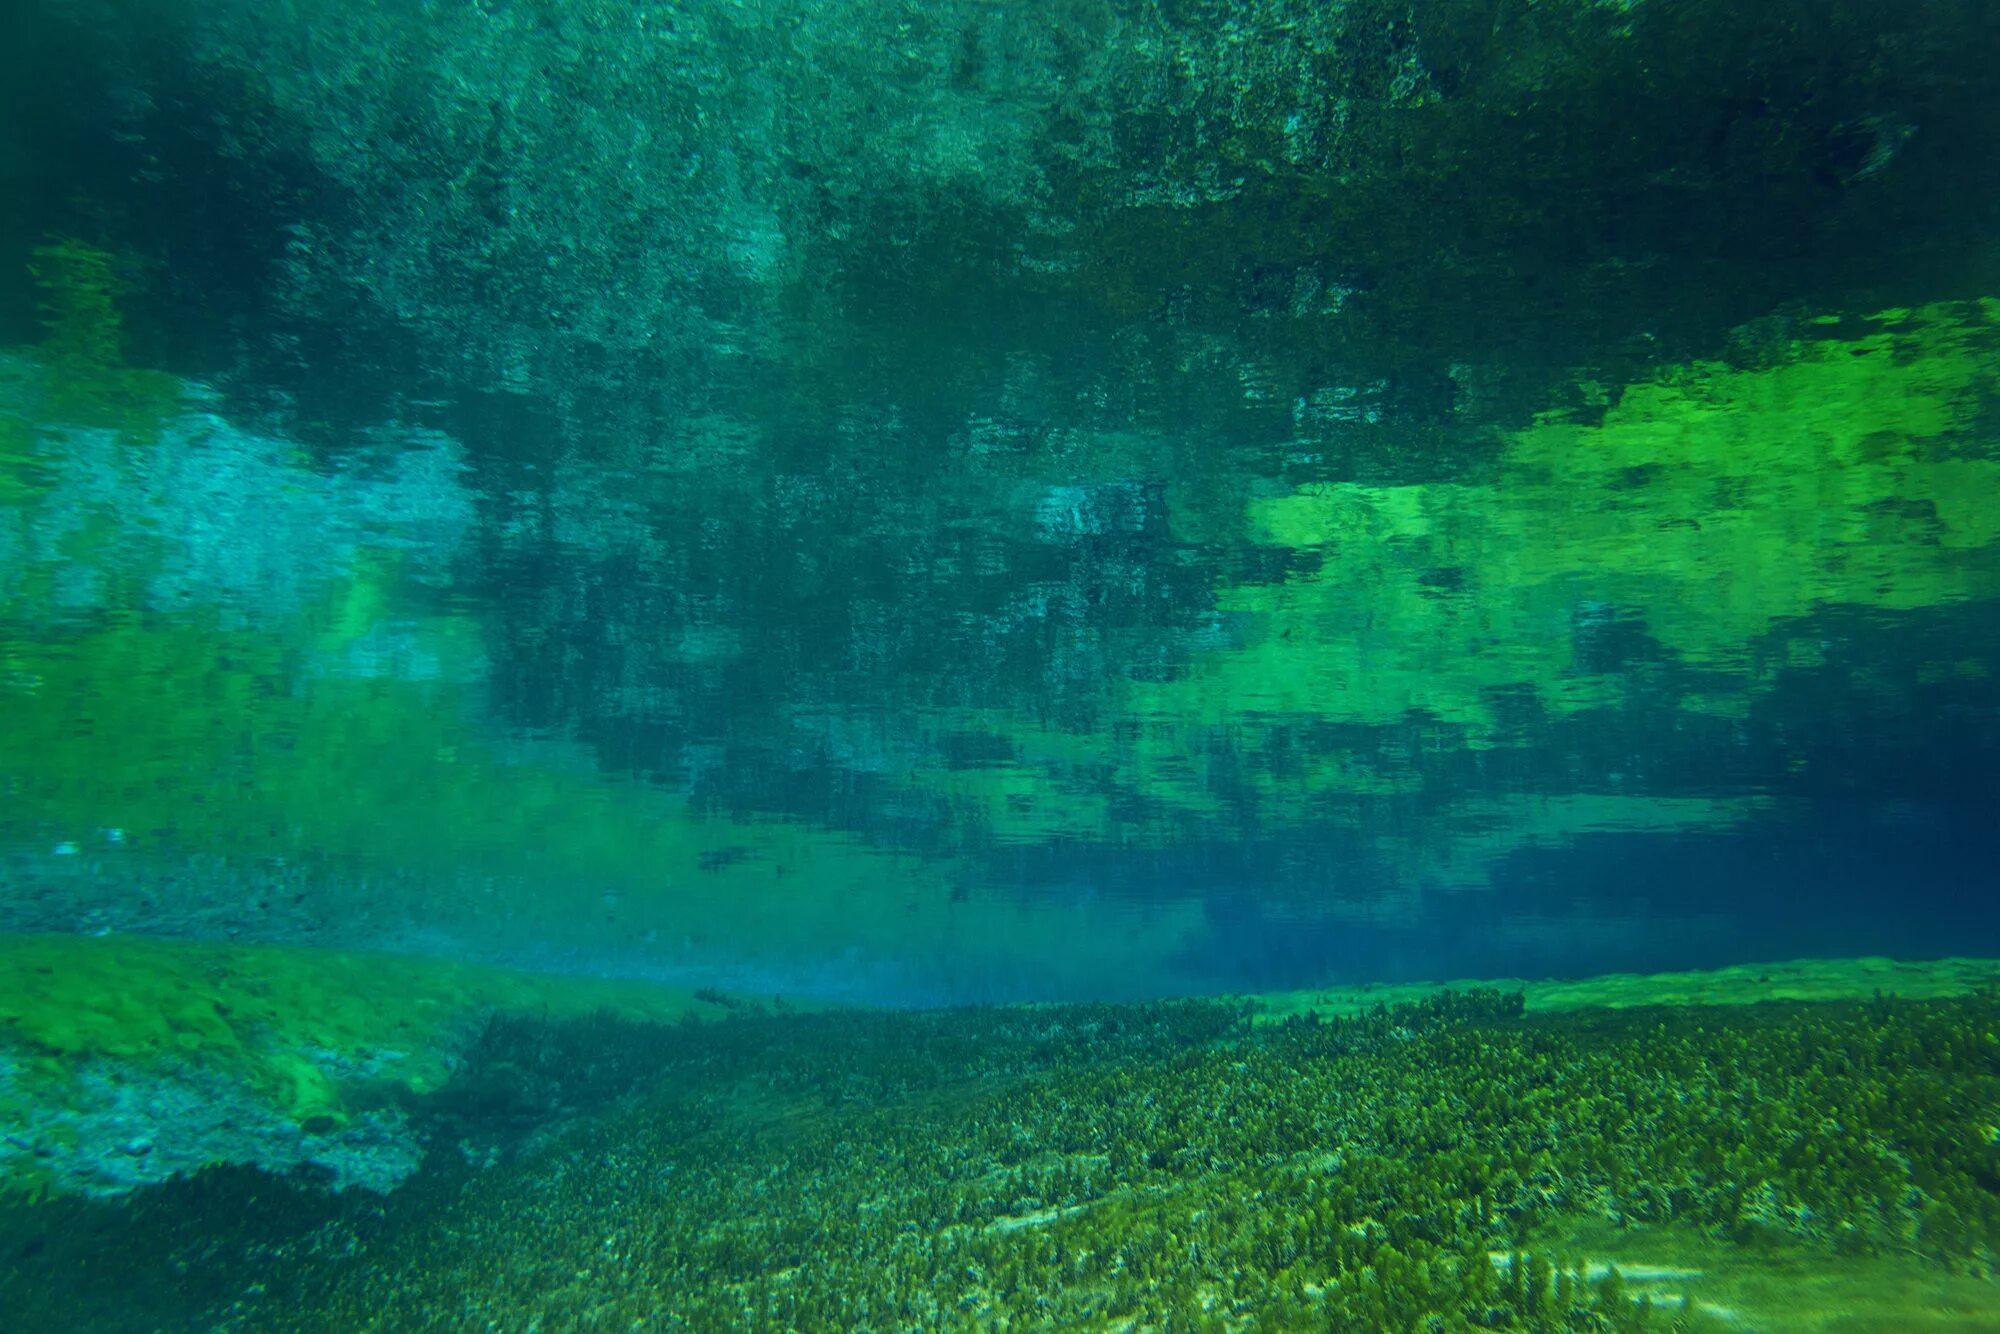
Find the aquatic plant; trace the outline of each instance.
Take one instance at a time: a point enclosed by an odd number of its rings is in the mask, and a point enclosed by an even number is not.
[[[535,1142],[511,1131],[502,1158],[480,1176],[415,1186],[346,1261],[318,1256],[271,1275],[316,1320],[368,1329],[380,1311],[423,1307],[567,1325],[587,1318],[664,1320],[670,1328],[1089,1328],[1616,1331],[1719,1328],[1703,1306],[1744,1302],[1759,1254],[1780,1249],[1795,1306],[1827,1275],[1856,1271],[1947,1285],[1951,1270],[1990,1272],[2000,1252],[1990,1115],[2000,1092],[1997,997],[1525,1014],[1518,994],[1469,992],[1347,1017],[1251,1029],[1248,1006],[1213,1002],[1038,1007],[941,1013],[739,1014],[700,1029],[549,1025],[503,1031],[468,1053],[441,1101],[440,1134],[488,1145],[571,1070],[654,1071],[619,1099]],[[1625,1255],[1652,1255],[1702,1257],[1694,1268],[1627,1266]]]

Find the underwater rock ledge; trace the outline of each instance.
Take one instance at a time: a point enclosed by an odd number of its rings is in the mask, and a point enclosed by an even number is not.
[[[391,1189],[418,1168],[422,1149],[409,1112],[446,1083],[465,1052],[498,1016],[528,1014],[552,1021],[597,1015],[655,1023],[714,1019],[747,1003],[715,994],[649,984],[515,972],[490,966],[386,954],[139,937],[0,934],[0,1193],[23,1190],[111,1196],[220,1163],[320,1173],[333,1188]]]

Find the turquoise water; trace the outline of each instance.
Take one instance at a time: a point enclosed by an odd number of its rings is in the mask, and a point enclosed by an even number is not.
[[[1981,1328],[2000,1217],[1990,1025],[2000,738],[2000,19],[1973,5],[1691,0],[935,4],[44,0],[0,34],[0,930],[0,1304],[102,1328],[1171,1328],[1704,1328]],[[1483,978],[1501,995],[1368,1015]],[[642,1250],[610,1218],[622,1198],[653,1219]],[[1691,1121],[1675,1084],[1722,1109]]]

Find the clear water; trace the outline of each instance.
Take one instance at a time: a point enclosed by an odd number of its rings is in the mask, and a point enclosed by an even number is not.
[[[1501,1328],[1612,1328],[1639,1309],[1598,1283],[1619,1262],[1685,1327],[1992,1327],[1994,1067],[1977,990],[2000,951],[2000,683],[2000,20],[1977,6],[1619,0],[1180,4],[602,3],[41,2],[0,32],[0,1128],[0,1301],[103,1328],[349,1328],[592,1327],[787,1327],[1398,1328],[1423,1309]],[[1446,1071],[1514,1070],[1532,1041],[1561,1042],[1573,1092],[1601,1055],[1640,1088],[1744,1062],[1716,1095],[1777,1136],[1708,1162],[1672,1146],[1741,1132],[1660,1115],[1620,1131],[1655,1157],[1571,1163],[1532,1191],[1401,1179],[1333,1212],[1365,1252],[1298,1271],[1335,1241],[1186,1236],[1210,1196],[1278,1188],[1244,1166],[1515,1154],[1579,1126],[1494,1094],[1490,1138],[1411,1149],[1388,1106]],[[1219,1041],[1277,1107],[1279,1061],[1401,1092],[1194,1152],[1173,1132],[1021,1114],[1018,1151],[989,1143],[1002,1086],[1101,1110],[1114,1067],[1217,1117],[1232,1066],[1200,1064]],[[615,1293],[460,1270],[481,1228],[525,1228],[555,1155],[591,1163],[667,1222]],[[1260,1023],[1455,979],[1531,979],[1526,1014],[1409,1015],[1305,1051],[1224,1009],[1077,1009],[1033,1041],[1016,1009],[932,1017],[934,1006],[1265,995]],[[876,1133],[961,1155],[792,1184],[987,1249],[918,1262],[866,1229],[817,1233],[743,1181]],[[1585,1268],[1569,1315],[1513,1289],[1520,1246]],[[1442,1273],[1493,1249],[1498,1296],[1426,1290],[1380,1244]],[[1618,1006],[1697,1003],[1660,1022],[1704,1035],[1675,1060]],[[1863,1110],[1934,1098],[1954,1148]],[[1814,1142],[1803,1113],[1840,1080],[1849,1133]],[[1793,1264],[1790,1309],[1742,1267],[1757,1245]],[[1780,1048],[1851,1044],[1861,1071],[1801,1070]],[[646,1193],[675,1170],[700,1177],[701,1211]],[[1414,1226],[1410,1191],[1459,1200],[1455,1221]],[[1152,1260],[1110,1263],[1113,1239],[1172,1235]],[[720,1137],[665,1150],[662,1125],[685,1113]],[[913,1181],[989,1182],[944,1205]]]

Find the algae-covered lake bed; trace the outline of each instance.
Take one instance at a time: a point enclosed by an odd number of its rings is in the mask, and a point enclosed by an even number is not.
[[[1137,1003],[866,1011],[298,949],[15,937],[0,952],[0,1058],[33,1095],[8,1104],[8,1191],[0,1211],[0,1297],[17,1329],[224,1329],[1981,1330],[2000,1322],[2000,1144],[2000,961],[1824,961],[1638,978]],[[137,1089],[248,1127],[254,1107],[297,1131],[201,1140],[218,1159],[148,1181],[86,1172],[77,1155],[171,1159],[175,1122],[155,1119],[144,1146],[103,1132],[132,1106],[110,1088]],[[158,1016],[169,993],[215,1017],[198,1043],[111,1013]],[[393,1180],[355,1165],[393,1140],[402,1156]],[[89,986],[65,995],[50,970],[60,964]],[[75,1007],[63,1023],[28,999]]]

